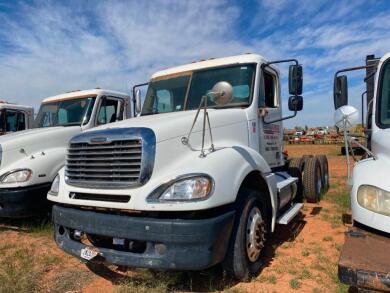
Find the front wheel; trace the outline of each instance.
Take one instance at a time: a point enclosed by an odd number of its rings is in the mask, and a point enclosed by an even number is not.
[[[247,189],[243,189],[240,193],[239,198],[240,198],[236,212],[236,220],[230,241],[228,251],[223,266],[228,276],[240,280],[247,280],[252,275],[258,273],[262,265],[261,258],[265,244],[266,224],[265,203],[260,193],[255,190]]]

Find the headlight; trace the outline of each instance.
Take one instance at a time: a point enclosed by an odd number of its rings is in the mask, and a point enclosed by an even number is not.
[[[0,182],[3,183],[19,183],[28,181],[31,177],[32,173],[32,171],[28,169],[17,169],[19,170],[14,170],[7,173],[2,176],[1,175]]]
[[[49,190],[49,194],[53,196],[57,196],[59,191],[60,176],[58,174],[53,181],[51,187],[50,192]]]
[[[359,204],[363,207],[371,211],[388,216],[390,216],[390,192],[383,190],[373,186],[367,185],[363,185],[358,188],[357,199]]]
[[[213,190],[214,184],[213,180],[210,176],[206,175],[193,175],[189,174],[178,178],[174,180],[162,185],[149,196],[148,201],[192,201],[203,200],[209,197]]]

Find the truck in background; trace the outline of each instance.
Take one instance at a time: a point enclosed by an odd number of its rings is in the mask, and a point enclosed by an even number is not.
[[[365,292],[390,292],[390,183],[389,179],[390,165],[390,53],[386,53],[382,58],[377,58],[373,55],[366,56],[366,65],[336,71],[334,83],[335,122],[338,129],[343,130],[346,144],[345,149],[351,149],[354,144],[366,151],[366,155],[360,160],[355,163],[350,183],[351,187],[351,204],[353,225],[346,234],[346,238],[338,264],[338,273],[340,281]],[[366,109],[366,118],[364,123],[364,110],[360,121],[360,116],[358,111],[355,107],[348,105],[348,84],[346,75],[339,75],[342,73],[356,70],[366,70],[366,91],[362,96],[362,109]],[[349,132],[359,123],[365,124],[365,137],[366,143],[360,143],[354,134]],[[350,176],[349,155],[352,151],[346,151],[348,172],[348,179]],[[363,96],[367,96],[364,103]]]
[[[104,262],[123,266],[175,270],[199,270],[222,263],[229,276],[243,280],[260,271],[267,233],[275,232],[276,226],[288,224],[299,212],[303,205],[302,193],[312,201],[319,201],[323,180],[319,158],[310,157],[291,160],[286,158],[283,149],[283,132],[282,121],[296,116],[303,106],[302,91],[302,68],[296,59],[269,61],[255,53],[198,62],[161,71],[152,75],[140,116],[135,118],[85,132],[72,138],[68,149],[66,166],[60,170],[48,194],[48,199],[54,202],[52,214],[55,227],[55,239],[59,247],[70,254],[87,262]],[[280,74],[276,67],[278,63],[294,63],[289,68],[289,110],[293,111],[292,115],[282,117]],[[141,109],[139,91],[136,92],[137,109]]]
[[[3,100],[0,100],[0,135],[8,134],[8,133],[25,130],[33,127],[34,113],[34,108],[30,106],[19,105],[17,104],[9,103]]]
[[[130,118],[129,96],[124,93],[100,89],[76,91],[47,98],[43,100],[34,123],[35,128],[20,132],[10,134],[0,137],[0,217],[22,217],[36,214],[48,208],[47,193],[58,171],[65,163],[66,150],[71,137],[85,130],[101,125]]]

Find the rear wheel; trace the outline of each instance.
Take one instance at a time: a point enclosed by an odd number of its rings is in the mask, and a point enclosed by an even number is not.
[[[328,160],[326,156],[327,155],[318,155],[317,157],[320,164],[321,171],[322,185],[322,191],[326,192],[329,188],[329,177]]]
[[[258,273],[262,265],[261,258],[265,241],[266,227],[266,223],[265,202],[258,191],[250,189],[241,189],[239,197],[241,199],[236,212],[236,221],[232,233],[227,254],[223,264],[224,269],[229,277],[240,280],[246,280],[252,275]]]
[[[303,186],[304,196],[309,203],[315,203],[319,202],[321,193],[322,186],[322,182],[320,164],[316,157],[306,158],[303,177]]]

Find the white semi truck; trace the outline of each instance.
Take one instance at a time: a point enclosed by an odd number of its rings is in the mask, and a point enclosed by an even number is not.
[[[322,183],[320,162],[315,156],[305,159],[305,171],[302,179],[302,159],[288,161],[283,151],[283,133],[282,120],[294,117],[302,108],[302,68],[295,59],[270,62],[255,53],[198,62],[161,71],[152,75],[140,117],[91,130],[72,138],[68,148],[66,166],[60,170],[48,194],[48,199],[55,202],[52,212],[55,229],[55,240],[61,249],[85,261],[110,263],[123,266],[175,270],[200,270],[222,262],[228,274],[237,279],[243,279],[260,270],[266,232],[274,232],[277,224],[287,224],[298,214],[303,205],[301,191],[313,202],[319,199]],[[289,69],[289,109],[295,113],[282,118],[280,76],[275,64],[283,62],[293,63]],[[136,101],[140,110],[140,94],[137,90]]]
[[[64,165],[66,152],[70,138],[86,129],[105,124],[125,119],[131,116],[129,109],[129,98],[126,94],[108,90],[98,89],[76,91],[47,98],[43,100],[34,123],[35,128],[10,134],[0,137],[0,217],[22,217],[36,214],[48,208],[47,193],[59,169]]]
[[[3,100],[0,100],[0,135],[8,134],[9,133],[28,129],[33,127],[34,111],[33,107],[9,103]]]
[[[344,133],[347,144],[346,148],[351,148],[355,145],[366,150],[367,154],[359,161],[355,163],[350,183],[352,187],[351,192],[351,203],[353,226],[346,234],[346,238],[338,264],[338,273],[341,281],[365,292],[390,292],[390,182],[389,178],[390,168],[390,52],[380,58],[376,58],[372,55],[366,56],[366,65],[339,70],[335,75],[334,94],[334,101],[336,110],[335,117],[336,124]],[[353,134],[347,132],[360,123],[360,115],[356,108],[348,104],[348,95],[347,76],[339,74],[356,70],[367,70],[365,79],[367,90],[362,96],[362,108],[366,109],[365,137],[367,142],[362,145]],[[349,153],[354,153],[349,150],[346,154],[349,163]],[[367,96],[364,103],[363,96]]]

